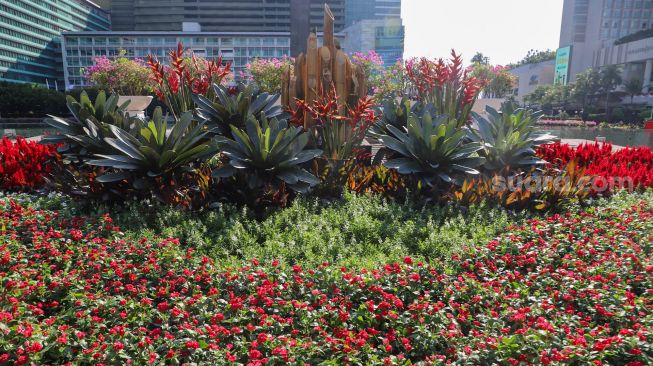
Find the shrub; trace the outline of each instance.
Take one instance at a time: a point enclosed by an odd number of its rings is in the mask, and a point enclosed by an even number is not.
[[[65,94],[61,92],[30,84],[15,84],[4,82],[0,82],[0,115],[2,118],[27,117],[44,117],[47,113],[62,114],[67,114],[65,103]]]
[[[260,92],[274,94],[280,94],[282,86],[282,76],[284,71],[288,68],[292,68],[295,61],[291,58],[285,56],[280,59],[276,58],[268,59],[256,59],[246,65],[246,74],[241,75],[244,79],[253,81]]]
[[[380,88],[383,82],[384,70],[384,62],[380,55],[372,50],[366,53],[356,52],[352,55],[351,60],[353,64],[362,68],[367,78],[367,86],[371,89],[372,95],[376,95]]]
[[[5,136],[0,142],[0,189],[11,190],[29,190],[41,187],[44,183],[43,176],[52,170],[53,164],[57,164],[59,157],[56,151],[56,145],[43,145],[33,141],[28,141],[20,137],[15,141],[10,140]]]
[[[98,57],[93,59],[94,64],[90,67],[83,70],[85,79],[100,89],[121,95],[148,95],[152,90],[152,82],[150,72],[142,59],[137,59],[131,60],[125,57],[123,50],[118,57],[112,60],[104,56]]]

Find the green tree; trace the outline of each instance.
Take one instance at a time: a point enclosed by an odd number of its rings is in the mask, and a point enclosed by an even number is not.
[[[521,66],[527,64],[531,64],[551,60],[556,58],[556,52],[548,49],[546,51],[542,51],[531,49],[523,59],[514,64],[507,65],[511,68]]]
[[[595,97],[600,91],[600,76],[597,70],[590,68],[581,73],[577,74],[575,81],[569,84],[570,88],[570,96],[571,100],[578,104],[583,111],[586,111],[592,103]]]
[[[609,122],[610,120],[610,116],[611,112],[609,104],[609,101],[611,93],[616,87],[622,83],[621,72],[619,66],[615,65],[609,65],[602,68],[599,72],[599,81],[601,90],[605,95],[605,103],[606,117]]]
[[[482,89],[483,97],[488,98],[503,98],[511,93],[517,80],[516,76],[510,73],[507,68],[498,65],[494,66],[487,64],[477,63],[472,66],[472,76],[473,76],[484,81],[484,85]]]
[[[542,109],[545,113],[550,115],[554,114],[554,111],[560,109],[567,110],[570,98],[570,86],[555,84],[539,85],[533,92],[524,96],[524,102],[530,106],[537,106]]]
[[[641,94],[642,90],[642,81],[639,79],[634,78],[629,80],[624,83],[625,92],[630,96],[630,104],[633,104],[634,96],[637,95]]]
[[[477,52],[471,60],[471,63],[474,64],[482,64],[486,65],[489,64],[489,57],[486,57],[483,53],[479,52]]]

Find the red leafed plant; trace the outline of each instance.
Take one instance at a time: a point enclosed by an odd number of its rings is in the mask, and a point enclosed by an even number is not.
[[[601,177],[609,184],[611,180],[627,178],[631,179],[633,188],[640,188],[653,187],[653,151],[647,147],[628,147],[613,152],[612,144],[606,143],[582,144],[576,148],[557,142],[558,143],[541,146],[537,152],[538,156],[559,168],[566,166],[571,160],[577,160],[579,166],[585,168],[585,173],[592,176]]]
[[[314,130],[312,134],[316,141],[317,146],[322,149],[326,158],[336,160],[345,160],[354,158],[364,139],[367,131],[377,118],[373,110],[374,102],[372,98],[368,97],[361,98],[354,107],[346,107],[347,112],[343,114],[339,111],[337,94],[333,83],[328,93],[321,91],[316,100],[311,103],[303,100],[297,100],[298,110],[304,112],[293,114],[295,124],[297,118],[301,118],[303,113],[308,113],[314,121]]]
[[[431,104],[435,107],[438,114],[445,114],[457,121],[458,126],[462,126],[469,121],[471,109],[483,86],[483,81],[470,75],[469,70],[464,69],[461,56],[452,49],[450,61],[446,61],[441,58],[437,60],[430,60],[426,58],[413,59],[406,62],[406,73],[420,102]]]
[[[58,161],[59,157],[56,151],[56,146],[52,145],[46,145],[31,141],[27,141],[19,136],[15,142],[5,137],[0,142],[0,189],[25,190],[37,188],[44,183],[43,175],[51,171],[52,165],[47,163],[52,158]]]
[[[187,52],[184,48],[182,43],[178,43],[177,49],[169,51],[169,65],[163,65],[154,55],[149,55],[147,63],[151,71],[155,84],[154,91],[158,98],[165,103],[172,114],[177,118],[184,112],[192,110],[195,106],[191,96],[195,94],[206,95],[211,92],[210,86],[215,83],[219,84],[227,80],[231,73],[231,64],[222,65],[222,55],[216,60],[207,60],[197,57],[191,51]]]

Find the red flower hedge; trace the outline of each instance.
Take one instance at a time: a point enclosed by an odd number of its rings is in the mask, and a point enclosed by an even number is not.
[[[4,136],[0,143],[0,189],[13,189],[20,190],[38,188],[43,182],[43,174],[51,171],[51,166],[45,163],[53,157],[58,157],[55,145],[45,145],[32,141],[28,141],[19,136],[15,142]]]
[[[222,269],[212,260],[180,247],[176,239],[124,241],[108,215],[95,220],[61,218],[56,212],[35,211],[12,202],[0,202],[0,364],[154,364],[165,363],[234,364],[410,364],[415,362],[473,364],[539,364],[650,365],[653,361],[653,208],[643,204],[626,211],[600,210],[534,220],[465,255],[425,265],[406,258],[403,264],[389,264],[382,268],[357,272],[325,265],[318,268],[280,268],[278,261],[266,266],[254,261],[244,268]]]
[[[558,168],[564,168],[570,161],[577,159],[579,166],[586,168],[585,174],[602,177],[607,179],[619,177],[632,177],[634,188],[653,187],[653,151],[647,147],[629,147],[613,152],[611,144],[607,143],[582,144],[576,148],[558,142],[540,147],[537,152],[539,157],[551,163]]]

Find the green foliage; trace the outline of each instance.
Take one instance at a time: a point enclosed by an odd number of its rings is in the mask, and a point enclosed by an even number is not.
[[[406,127],[410,113],[419,113],[419,109],[421,108],[421,103],[416,103],[411,107],[411,100],[406,97],[402,97],[398,103],[395,97],[391,97],[383,100],[381,107],[382,111],[381,117],[370,127],[369,135],[378,139],[382,135],[388,135],[390,132],[387,126],[390,125],[400,129]]]
[[[632,78],[634,79],[630,79],[624,83],[624,90],[630,97],[630,102],[632,105],[634,96],[637,95],[641,94],[642,92],[643,85],[641,80],[640,79]]]
[[[93,103],[85,92],[81,92],[79,102],[71,95],[66,97],[68,109],[73,116],[74,120],[51,116],[44,121],[57,130],[57,134],[45,136],[42,141],[46,143],[67,144],[59,150],[70,156],[76,156],[80,158],[88,157],[92,154],[107,153],[114,151],[113,147],[105,143],[104,137],[113,137],[111,126],[123,129],[130,129],[138,119],[129,116],[124,110],[128,102],[125,102],[122,106],[118,106],[118,95],[114,94],[107,98],[104,91],[100,91]]]
[[[527,55],[521,60],[514,64],[509,65],[509,67],[516,67],[528,64],[532,64],[541,62],[556,59],[556,51],[551,50],[547,49],[546,51],[540,51],[532,49],[528,51]]]
[[[359,268],[401,260],[408,254],[418,260],[432,260],[463,252],[465,247],[488,241],[511,225],[520,222],[528,213],[512,214],[504,210],[483,204],[471,206],[465,209],[449,206],[430,205],[425,207],[413,203],[388,201],[379,196],[346,193],[343,200],[328,202],[315,198],[298,198],[287,208],[273,211],[267,218],[258,219],[252,210],[227,204],[217,206],[209,211],[189,212],[146,200],[129,200],[123,208],[98,204],[79,205],[65,196],[53,195],[47,199],[25,195],[15,196],[18,202],[29,202],[35,208],[59,210],[66,215],[111,213],[115,225],[121,226],[127,237],[175,237],[181,240],[182,245],[219,260],[225,265],[241,263],[243,259],[257,258],[263,261],[278,259],[287,264],[300,264],[309,268],[325,262]]]
[[[99,182],[113,182],[136,177],[135,185],[140,186],[145,177],[157,177],[164,174],[192,169],[194,163],[211,156],[216,152],[216,145],[207,141],[207,133],[202,122],[193,126],[193,115],[189,112],[182,114],[169,133],[167,133],[167,123],[160,108],[157,108],[151,121],[145,124],[137,120],[135,129],[131,133],[115,125],[108,125],[114,137],[104,137],[104,143],[112,147],[116,152],[112,154],[96,154],[96,158],[87,162],[91,165],[112,168],[116,172],[98,177]]]
[[[478,156],[477,152],[483,148],[479,142],[466,142],[470,132],[465,128],[456,127],[457,120],[451,120],[446,116],[440,115],[433,118],[428,109],[419,117],[412,112],[408,119],[407,129],[401,130],[390,125],[386,126],[391,134],[380,136],[385,147],[394,151],[401,156],[385,162],[386,167],[396,169],[402,174],[414,174],[431,187],[435,186],[438,182],[453,183],[461,183],[461,175],[468,174],[474,175],[480,173],[475,169],[483,163],[484,159]]]
[[[528,170],[535,165],[547,163],[536,157],[535,147],[541,144],[551,142],[555,136],[539,131],[536,125],[541,113],[534,113],[529,110],[517,108],[513,103],[504,103],[501,113],[487,105],[486,110],[489,120],[476,113],[472,112],[476,128],[472,129],[474,141],[481,143],[484,148],[478,152],[485,160],[483,170],[490,172],[498,172],[503,170],[522,169]]]
[[[31,84],[16,84],[4,82],[0,82],[0,115],[2,118],[37,117],[44,117],[47,113],[62,114],[68,113],[65,106],[65,94],[54,90],[48,89],[44,87]]]
[[[512,93],[514,86],[517,81],[517,77],[510,73],[509,69],[498,65],[494,66],[482,63],[477,63],[472,66],[472,76],[484,81],[482,89],[482,94],[484,98],[503,98]]]
[[[226,87],[219,84],[214,84],[212,86],[215,96],[214,100],[202,95],[193,95],[194,102],[198,105],[197,116],[203,121],[216,133],[225,136],[230,137],[232,125],[240,129],[244,129],[247,121],[252,117],[259,118],[263,113],[268,118],[274,118],[281,117],[284,113],[280,105],[275,104],[281,95],[277,94],[269,94],[265,93],[255,94],[251,88],[239,86],[237,92],[233,93]]]
[[[301,165],[321,155],[322,150],[304,150],[309,140],[309,135],[298,127],[289,127],[286,120],[279,121],[275,118],[268,120],[263,112],[260,122],[251,116],[246,123],[246,131],[231,125],[231,132],[233,139],[225,137],[219,137],[218,142],[221,152],[229,159],[229,163],[215,171],[214,175],[223,178],[239,175],[244,175],[250,189],[255,189],[273,181],[282,182],[295,191],[306,192],[311,187],[319,183],[319,179],[303,169]]]
[[[560,109],[566,109],[571,100],[571,91],[573,90],[573,86],[569,85],[553,84],[547,85],[540,85],[531,93],[524,96],[524,102],[531,106],[537,106],[543,110],[546,114],[551,115],[555,114]]]

